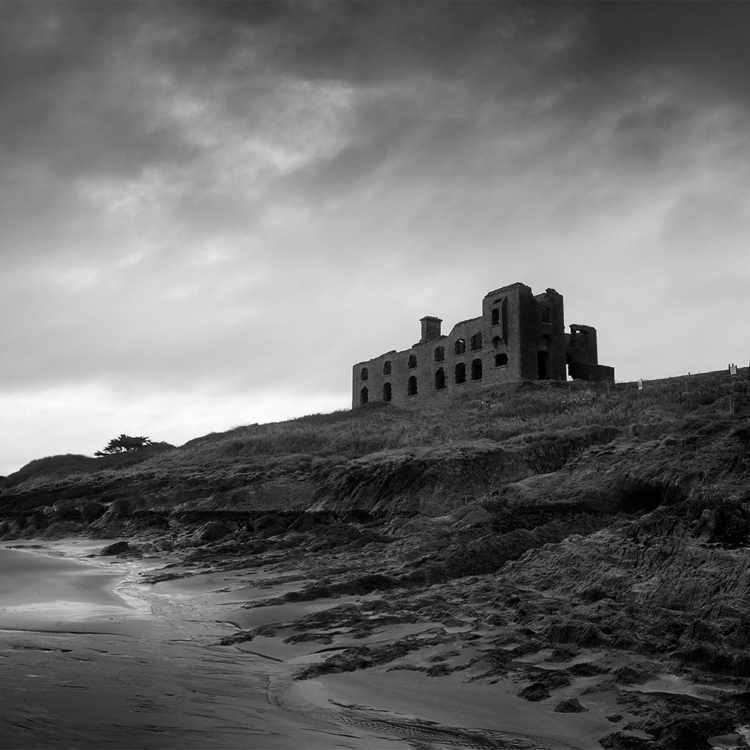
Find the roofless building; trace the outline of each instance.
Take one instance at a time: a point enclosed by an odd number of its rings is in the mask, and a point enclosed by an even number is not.
[[[596,328],[572,323],[566,333],[564,320],[563,297],[552,288],[536,296],[530,288],[520,282],[490,291],[482,300],[482,315],[457,323],[447,336],[441,333],[441,318],[427,316],[421,319],[421,339],[408,350],[392,351],[353,366],[353,408],[376,401],[406,405],[454,397],[484,386],[524,380],[567,380],[568,374],[575,379],[614,383],[614,368],[598,364]]]

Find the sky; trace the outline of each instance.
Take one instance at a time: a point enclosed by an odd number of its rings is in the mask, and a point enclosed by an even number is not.
[[[648,379],[748,365],[750,349],[750,4],[713,2],[478,2],[455,0],[299,2],[0,0],[0,474],[9,474],[34,458],[67,453],[91,454],[122,433],[178,444],[209,432],[350,407],[352,364],[418,342],[420,317],[439,316],[445,333],[458,321],[479,315],[485,292],[520,281],[539,293],[551,287],[564,295],[566,322],[593,325],[598,329],[600,362],[615,367],[617,380]]]

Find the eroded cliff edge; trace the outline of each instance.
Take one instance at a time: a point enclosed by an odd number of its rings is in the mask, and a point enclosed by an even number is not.
[[[750,673],[748,614],[750,595],[750,421],[745,371],[734,382],[723,373],[650,384],[644,390],[575,384],[563,387],[522,385],[417,414],[388,407],[309,417],[284,423],[241,428],[126,460],[56,457],[35,462],[5,480],[0,497],[0,533],[4,539],[80,535],[127,538],[131,556],[172,549],[188,564],[219,569],[244,565],[304,566],[308,575],[284,602],[372,593],[366,604],[329,609],[324,617],[286,624],[291,636],[330,644],[336,629],[371,631],[374,622],[442,622],[445,628],[434,636],[451,657],[408,666],[436,677],[457,672],[487,682],[509,674],[520,676],[527,701],[556,701],[556,691],[567,690],[570,711],[582,710],[606,692],[623,708],[609,717],[613,729],[599,740],[604,747],[709,747],[708,738],[734,732],[746,719]],[[426,643],[400,640],[376,649],[366,645],[343,649],[297,678],[387,666],[404,668],[406,654],[424,649]],[[703,686],[700,691],[638,690],[665,675]],[[274,630],[241,630],[232,642],[244,643]]]

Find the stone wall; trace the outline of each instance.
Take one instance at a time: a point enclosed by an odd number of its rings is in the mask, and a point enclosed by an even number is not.
[[[452,398],[477,388],[513,381],[546,379],[563,380],[567,378],[566,363],[577,362],[596,365],[596,330],[587,326],[575,326],[570,335],[565,332],[563,297],[551,288],[535,297],[530,288],[520,282],[490,291],[483,299],[481,316],[456,323],[447,336],[441,333],[441,319],[429,315],[421,319],[421,339],[408,350],[391,351],[353,366],[353,407],[383,401],[403,406]],[[605,372],[583,368],[579,373],[597,375],[588,379],[608,379]]]

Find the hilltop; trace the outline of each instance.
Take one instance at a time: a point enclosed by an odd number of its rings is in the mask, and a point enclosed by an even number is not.
[[[184,566],[159,578],[252,567],[294,575],[294,589],[247,605],[253,608],[296,602],[329,602],[328,608],[301,618],[239,630],[225,645],[241,648],[257,639],[279,638],[333,654],[295,672],[296,683],[366,670],[373,677],[395,669],[476,685],[509,684],[544,716],[589,712],[589,730],[602,747],[708,747],[707,738],[730,734],[746,720],[750,682],[748,615],[750,604],[750,401],[746,369],[732,382],[724,372],[647,383],[641,392],[634,384],[524,383],[495,388],[451,404],[414,411],[387,405],[235,429],[198,438],[178,448],[161,444],[118,457],[59,456],[35,461],[5,479],[0,487],[0,538],[53,538],[76,535],[127,540],[126,557],[168,552]],[[429,637],[399,636],[398,626],[430,624]]]

